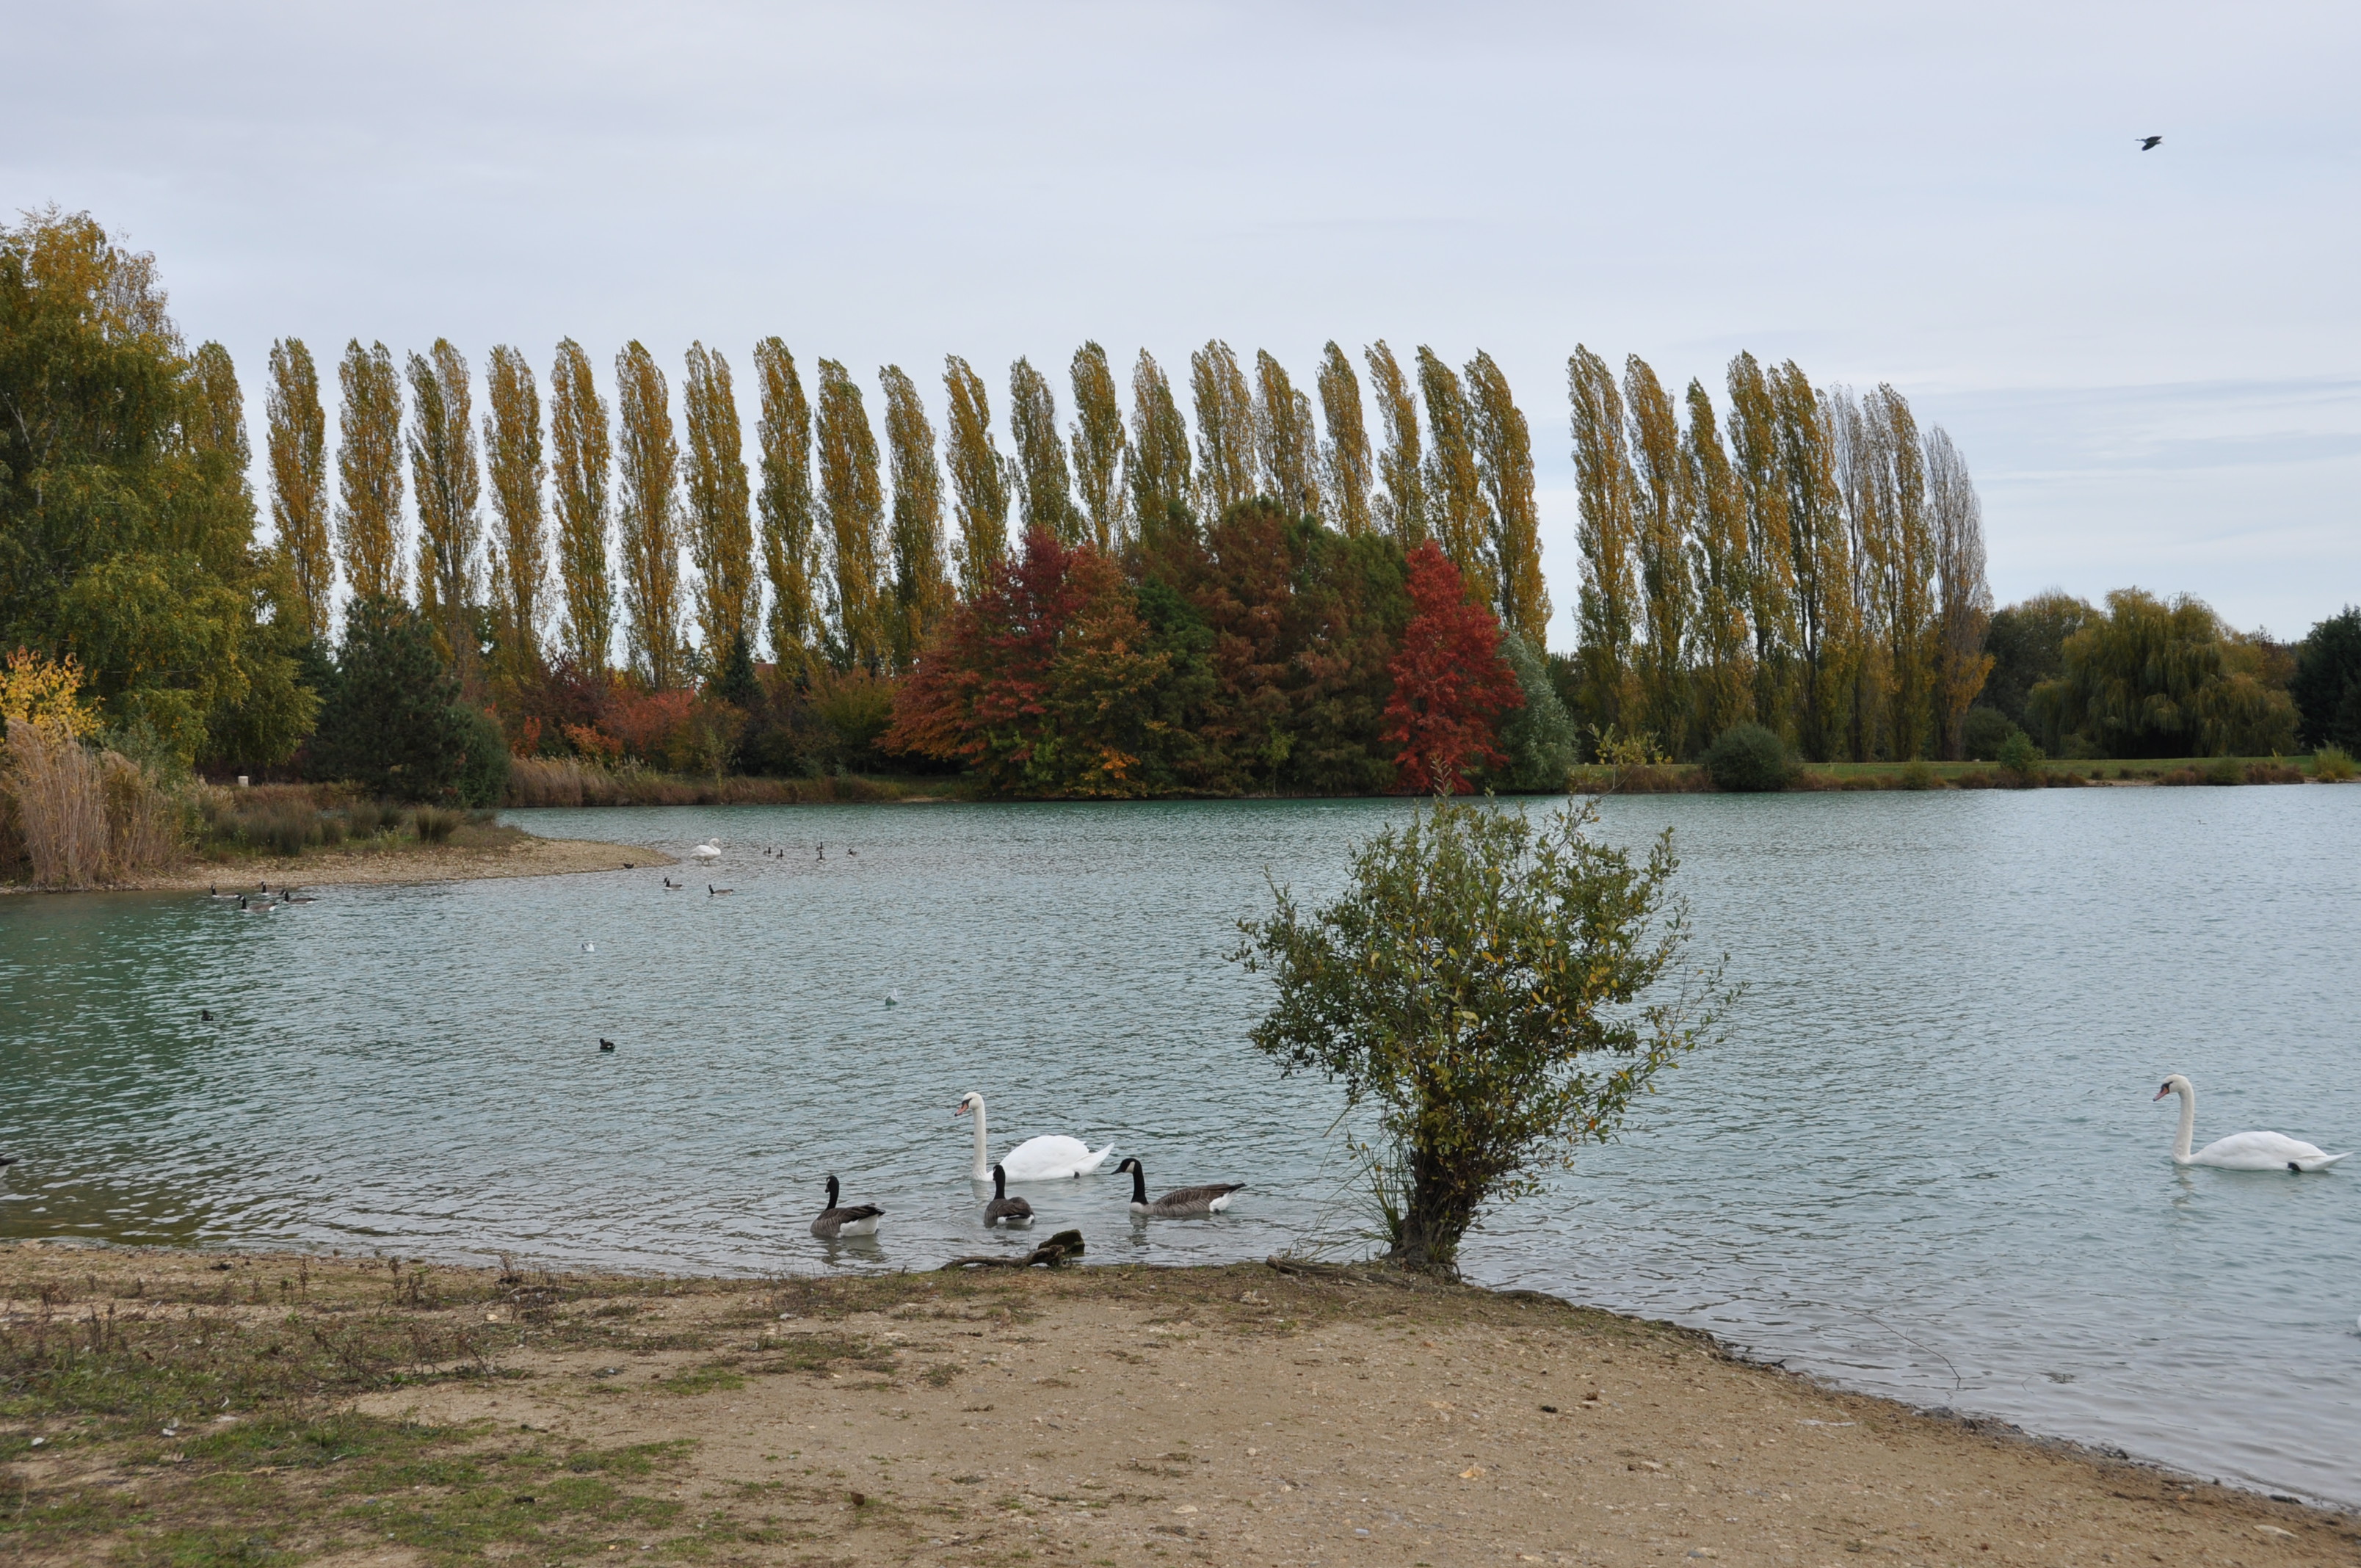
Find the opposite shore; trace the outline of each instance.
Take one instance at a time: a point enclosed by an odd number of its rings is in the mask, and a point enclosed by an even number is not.
[[[736,1280],[571,1275],[410,1260],[0,1242],[0,1351],[9,1376],[0,1465],[16,1504],[0,1520],[24,1563],[144,1561],[162,1550],[401,1565],[514,1552],[691,1554],[717,1562],[1149,1563],[1180,1553],[1224,1563],[1648,1563],[1671,1559],[1817,1564],[1867,1552],[1909,1563],[2350,1562],[2355,1521],[1977,1421],[1924,1413],[1734,1358],[1706,1335],[1524,1294],[1445,1285],[1377,1266],[1120,1266]]]
[[[677,865],[675,857],[650,847],[578,839],[541,838],[519,832],[509,841],[488,844],[423,844],[313,849],[299,856],[257,856],[220,861],[192,860],[168,870],[154,871],[101,888],[55,891],[253,893],[257,897],[291,888],[338,885],[427,883],[456,881],[548,876]],[[17,883],[0,884],[0,894],[48,891]]]

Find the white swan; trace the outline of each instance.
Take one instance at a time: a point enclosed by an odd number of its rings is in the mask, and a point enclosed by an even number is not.
[[[2269,1130],[2244,1132],[2221,1138],[2192,1154],[2191,1150],[2194,1121],[2194,1089],[2190,1080],[2178,1073],[2169,1076],[2153,1098],[2159,1101],[2169,1094],[2178,1094],[2180,1100],[2180,1122],[2172,1158],[2177,1165],[2246,1170],[2286,1170],[2298,1173],[2323,1170],[2349,1157],[2345,1154],[2329,1155],[2315,1146]]]
[[[722,852],[718,844],[718,839],[708,839],[691,850],[690,853],[692,857],[701,861],[718,860]]]
[[[1094,1172],[1113,1151],[1113,1144],[1093,1153],[1082,1140],[1060,1134],[1032,1137],[1014,1148],[1000,1162],[1007,1179],[1021,1181],[1071,1178]],[[987,1154],[986,1111],[983,1095],[971,1091],[954,1109],[953,1117],[973,1114],[973,1158],[971,1178],[979,1182],[994,1179]]]

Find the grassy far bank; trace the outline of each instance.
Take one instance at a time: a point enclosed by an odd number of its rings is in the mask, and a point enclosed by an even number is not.
[[[2210,786],[2351,782],[2349,762],[2342,766],[2308,755],[2173,759],[2044,761],[2026,773],[2014,774],[1999,764],[1979,762],[1842,762],[1801,764],[1788,781],[1787,790],[1799,793],[1904,790],[2123,786]],[[1572,786],[1580,793],[1704,793],[1715,788],[1703,763],[1654,763],[1619,768],[1591,764],[1575,769]]]
[[[335,1559],[423,1565],[488,1561],[905,1562],[1298,1562],[1348,1548],[1370,1563],[1645,1563],[1664,1556],[1818,1562],[1845,1551],[1950,1563],[2345,1562],[2361,1538],[2351,1520],[2022,1438],[1995,1424],[1929,1417],[1729,1358],[1706,1337],[1519,1293],[1496,1294],[1371,1266],[1132,1267],[737,1280],[614,1277],[408,1261],[0,1244],[0,1539],[15,1562],[205,1567]]]

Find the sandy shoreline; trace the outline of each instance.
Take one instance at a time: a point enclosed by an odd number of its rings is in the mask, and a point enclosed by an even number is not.
[[[401,1383],[309,1401],[447,1448],[446,1459],[402,1470],[225,1461],[260,1497],[272,1550],[389,1566],[454,1560],[460,1529],[577,1552],[751,1563],[1636,1563],[1690,1560],[1817,1565],[1863,1554],[1911,1563],[2351,1563],[2361,1536],[2356,1521],[1977,1424],[1939,1419],[1728,1357],[1707,1336],[1534,1298],[1407,1281],[1384,1270],[1136,1266],[741,1281],[512,1274],[366,1259],[85,1247],[0,1243],[0,1310],[17,1345],[34,1321],[104,1340],[100,1317],[279,1368],[304,1340],[352,1346],[373,1322],[423,1358]],[[27,1542],[24,1562],[97,1562],[189,1508],[236,1513],[201,1467],[268,1403],[232,1397],[221,1413],[196,1409],[114,1443],[82,1438],[66,1412],[0,1417],[0,1486],[35,1509],[84,1508],[89,1526]],[[555,1513],[553,1469],[618,1471],[620,1454],[641,1467],[623,1497]],[[203,1420],[211,1451],[177,1430]],[[109,1514],[92,1497],[134,1495]]]
[[[251,891],[267,883],[272,889],[352,884],[406,884],[466,880],[543,876],[666,866],[678,863],[675,857],[653,848],[600,841],[529,837],[511,844],[489,848],[445,845],[379,850],[319,849],[297,857],[263,857],[226,862],[192,861],[182,868],[100,891]],[[22,893],[38,891],[21,884],[8,884],[0,891]]]

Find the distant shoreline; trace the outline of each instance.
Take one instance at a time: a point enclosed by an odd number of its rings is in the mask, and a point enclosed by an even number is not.
[[[102,887],[43,890],[22,883],[0,884],[0,892],[21,894],[116,892],[193,892],[260,893],[266,883],[273,893],[288,888],[346,885],[402,885],[449,882],[578,874],[676,865],[677,858],[650,847],[590,840],[528,836],[514,844],[489,848],[436,845],[367,850],[321,848],[297,857],[260,857],[225,861],[192,861],[177,869]]]

